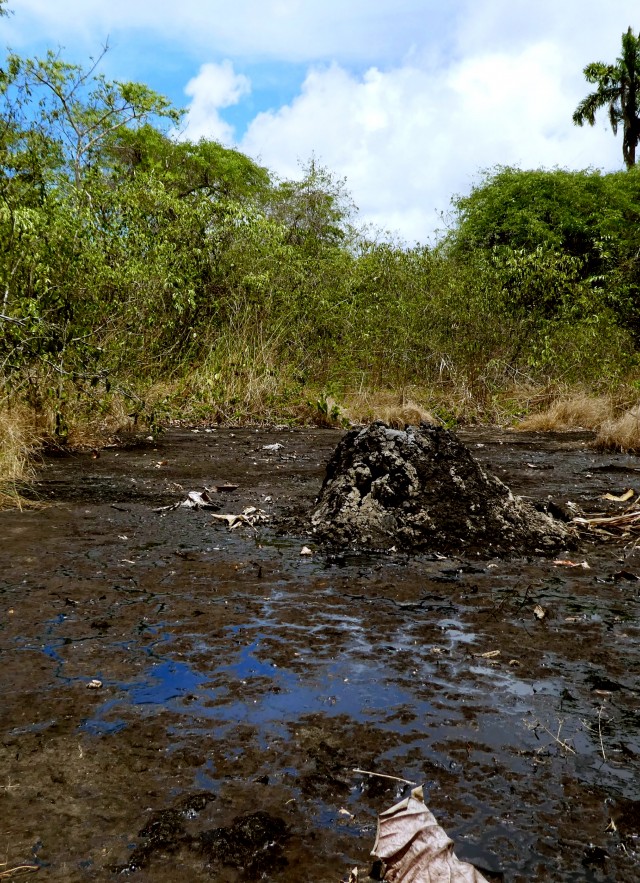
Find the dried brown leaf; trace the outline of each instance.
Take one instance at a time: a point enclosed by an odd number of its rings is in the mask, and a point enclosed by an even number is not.
[[[377,836],[372,855],[384,862],[386,867],[385,880],[389,883],[487,883],[486,879],[471,865],[460,861],[453,853],[453,842],[439,825],[424,803],[422,787],[413,790],[410,797],[387,810],[379,816]]]

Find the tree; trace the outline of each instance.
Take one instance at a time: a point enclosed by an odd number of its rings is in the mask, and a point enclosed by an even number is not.
[[[49,51],[44,59],[23,59],[11,53],[7,60],[8,73],[2,73],[2,118],[22,119],[23,128],[31,135],[35,133],[55,147],[58,154],[58,170],[70,179],[78,192],[82,189],[84,172],[100,163],[103,151],[115,134],[126,128],[140,127],[150,122],[176,125],[181,117],[181,111],[173,108],[169,100],[140,83],[115,81],[110,82],[96,70],[108,48],[103,51],[88,69],[62,61],[55,52]]]
[[[573,123],[581,127],[585,122],[594,126],[596,111],[608,105],[609,117],[612,130],[616,136],[619,124],[623,126],[623,157],[627,168],[634,166],[636,161],[636,148],[640,139],[640,36],[635,36],[630,26],[622,38],[622,54],[613,65],[600,62],[592,62],[584,68],[584,74],[587,81],[597,87],[595,91],[588,95],[580,102],[573,115]]]
[[[166,186],[181,198],[200,197],[216,200],[230,200],[241,201],[266,193],[271,185],[268,171],[237,150],[227,148],[215,141],[201,140],[197,143],[186,141],[177,141],[148,122],[136,128],[124,127],[115,132],[105,152],[113,157],[116,167],[114,171],[132,177],[154,171]]]
[[[323,167],[312,157],[308,164],[302,168],[303,176],[301,180],[281,182],[274,190],[269,211],[269,215],[288,229],[287,239],[290,245],[303,249],[308,254],[317,254],[324,248],[332,246],[345,247],[354,234],[350,221],[357,210],[346,187],[344,180],[338,179],[327,169]]]

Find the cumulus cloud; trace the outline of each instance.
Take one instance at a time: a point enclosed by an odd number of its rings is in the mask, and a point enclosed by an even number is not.
[[[313,154],[340,176],[346,177],[364,221],[400,232],[407,241],[427,241],[435,229],[442,226],[442,213],[447,211],[451,194],[468,192],[478,169],[510,164],[533,168],[559,166],[582,168],[594,163],[618,167],[620,146],[602,126],[594,130],[579,130],[571,125],[571,114],[581,94],[570,88],[562,50],[545,41],[516,54],[493,52],[469,57],[436,72],[408,64],[386,72],[372,67],[360,78],[336,64],[311,70],[294,102],[254,117],[239,146],[287,178],[297,176],[299,163]]]
[[[594,59],[613,60],[620,52],[620,37],[629,25],[638,27],[637,0],[617,0],[613,5],[597,0],[429,0],[245,0],[182,0],[179,7],[169,0],[22,0],[13,17],[0,19],[0,29],[19,50],[20,43],[46,35],[49,42],[93,39],[91,50],[111,32],[130,51],[117,61],[126,67],[139,40],[149,47],[155,37],[174,54],[182,46],[181,70],[200,71],[186,85],[190,101],[185,136],[234,143],[234,133],[223,111],[235,103],[234,119],[247,121],[235,144],[284,177],[295,177],[312,154],[348,183],[365,221],[399,231],[408,241],[427,239],[439,225],[452,194],[468,192],[480,169],[509,164],[525,167],[621,168],[621,142],[610,134],[604,113],[595,128],[575,129],[571,113],[590,88],[582,76],[583,66]],[[143,78],[154,88],[153,72],[164,71],[166,58],[161,47],[144,69]],[[250,84],[232,65],[257,75],[251,102],[244,102]]]
[[[236,104],[252,90],[249,79],[244,75],[235,73],[231,60],[226,60],[219,64],[207,63],[202,65],[197,76],[190,80],[185,88],[185,94],[191,98],[187,111],[184,128],[181,137],[194,141],[204,138],[218,141],[229,146],[234,141],[234,129],[221,117],[219,110]]]

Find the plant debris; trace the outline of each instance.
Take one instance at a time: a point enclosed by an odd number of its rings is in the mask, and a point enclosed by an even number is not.
[[[622,513],[618,515],[610,516],[600,513],[590,517],[577,517],[573,519],[573,523],[587,532],[594,533],[601,537],[623,537],[631,535],[640,535],[640,510]]]
[[[607,493],[603,495],[602,499],[619,502],[625,502],[634,496],[635,492],[633,489],[629,489],[622,494],[623,495],[618,496]]]
[[[196,509],[218,509],[220,505],[213,501],[210,495],[211,489],[205,488],[201,491],[189,491],[185,499],[170,505],[153,508],[153,512],[164,513],[175,510],[179,508]]]
[[[441,827],[424,803],[422,786],[412,789],[412,795],[379,815],[376,840],[372,853],[373,857],[383,862],[385,867],[384,880],[390,883],[473,883],[487,883],[486,879],[470,864],[460,861],[453,852],[453,842]]]
[[[267,522],[271,517],[262,510],[255,507],[248,507],[238,514],[225,513],[227,514],[213,514],[211,517],[217,520],[227,522],[230,530],[235,530],[243,524],[254,528],[257,524]]]

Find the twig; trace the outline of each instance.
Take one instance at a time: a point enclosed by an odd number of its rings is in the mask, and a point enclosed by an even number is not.
[[[544,725],[537,721],[531,724],[524,723],[530,729],[534,731],[539,728],[545,732],[558,744],[564,749],[575,755],[576,751],[565,741],[560,739],[560,733],[564,721],[559,719],[559,723],[557,735],[555,735]]]
[[[565,741],[560,739],[560,734],[563,723],[563,721],[559,720],[558,732],[555,737],[547,728],[543,726],[547,733],[549,733],[559,745],[570,752],[574,754],[576,753],[574,749]]]
[[[391,775],[378,773],[357,768],[353,768],[353,773],[361,774],[383,778],[404,783],[410,785],[416,786],[417,783],[403,778]]]
[[[28,872],[35,872],[39,870],[39,866],[37,865],[25,864],[12,867],[0,872],[0,879],[5,878],[5,879],[17,873]]]
[[[3,314],[0,314],[0,320],[16,324],[23,326],[26,326],[26,321]]]
[[[603,700],[598,713],[598,731],[599,737],[602,756],[605,763],[607,760],[603,744],[601,725],[601,718],[605,703]]]

